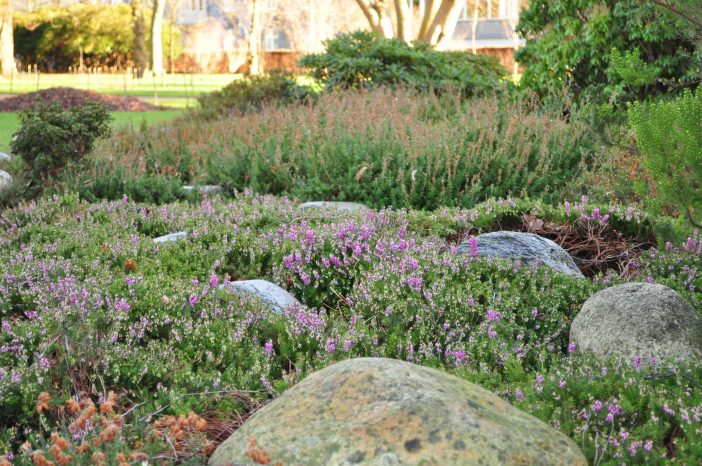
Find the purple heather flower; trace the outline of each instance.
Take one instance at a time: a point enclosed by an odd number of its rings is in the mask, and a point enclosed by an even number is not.
[[[469,243],[470,247],[471,255],[474,259],[478,259],[478,248],[476,239],[473,237],[474,238],[470,238]]]
[[[570,216],[571,212],[571,206],[569,202],[567,200],[565,203],[565,210],[567,215]]]
[[[642,357],[639,355],[635,355],[632,360],[632,365],[636,371],[639,371],[641,367]]]
[[[516,389],[515,390],[515,395],[516,399],[521,400],[525,399],[524,398],[523,392],[518,388]]]
[[[568,353],[574,353],[577,349],[577,344],[572,342],[570,343],[569,344],[567,349],[568,351]]]
[[[218,285],[218,278],[215,274],[211,274],[209,282],[211,288],[215,289]]]
[[[422,288],[423,283],[423,279],[420,277],[410,277],[407,281],[408,287],[413,290],[416,291],[420,291]]]
[[[593,404],[593,411],[597,413],[598,412],[603,408],[602,403],[598,400],[596,400]]]
[[[501,316],[501,314],[491,309],[488,309],[487,312],[487,319],[490,321],[496,321],[500,320]]]
[[[264,349],[266,357],[270,358],[272,355],[274,350],[273,349],[273,344],[272,340],[269,339],[265,344]]]
[[[195,307],[199,300],[199,296],[197,295],[191,295],[189,299],[189,303],[191,307]]]
[[[122,201],[122,205],[125,206],[126,206],[128,202],[128,198],[126,194],[123,194]]]
[[[694,252],[696,247],[695,242],[691,239],[693,238],[688,237],[687,240],[687,245],[690,251],[690,252]]]
[[[648,452],[652,450],[653,446],[653,442],[650,440],[648,440],[645,444],[643,448],[644,448],[644,450]]]
[[[559,383],[559,385],[561,389],[565,389],[567,384],[568,383],[564,380],[561,380]]]

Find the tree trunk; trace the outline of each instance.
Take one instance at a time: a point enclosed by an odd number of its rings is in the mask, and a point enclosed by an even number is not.
[[[0,74],[3,76],[12,76],[16,69],[15,67],[13,33],[12,4],[12,0],[0,0]]]
[[[174,43],[175,39],[175,26],[177,19],[178,15],[178,11],[181,5],[181,0],[176,0],[171,3],[170,17],[169,34],[169,48],[168,52],[169,62],[169,70],[171,74],[175,73],[175,47]]]
[[[151,29],[151,61],[150,59],[151,70],[154,75],[161,75],[164,73],[163,60],[163,45],[162,41],[163,19],[166,0],[154,0]]]
[[[456,0],[443,0],[430,27],[427,32],[427,39],[434,45],[439,46],[444,41],[453,35],[457,21],[459,17],[464,4],[463,2]]]
[[[408,42],[413,40],[412,21],[412,10],[407,0],[394,0],[394,2],[397,20],[397,37]]]
[[[420,26],[420,30],[418,31],[417,38],[424,41],[429,41],[428,33],[429,29],[432,24],[441,4],[441,0],[426,0],[425,12],[424,12]]]
[[[250,75],[257,76],[263,72],[260,60],[260,41],[262,33],[261,28],[260,5],[258,0],[252,0],[252,10],[248,44],[247,61]]]
[[[142,8],[141,7],[140,0],[132,0],[132,13],[134,28],[134,42],[133,46],[134,62],[137,78],[142,78],[148,65],[148,56],[146,51],[145,38],[145,27]]]
[[[387,0],[356,0],[356,2],[359,6],[367,19],[372,30],[384,37],[389,38],[393,38],[393,27],[391,18],[387,15],[388,5]]]

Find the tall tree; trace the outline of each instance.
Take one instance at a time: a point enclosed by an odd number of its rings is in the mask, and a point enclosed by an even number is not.
[[[145,27],[142,8],[140,0],[132,0],[132,15],[134,27],[134,61],[136,72],[136,76],[139,78],[143,77],[145,70],[148,65],[148,56],[146,51],[145,38]]]
[[[369,23],[372,30],[387,38],[396,37],[408,41],[415,39],[426,41],[434,45],[439,45],[446,39],[452,36],[461,11],[465,5],[465,1],[457,0],[426,0],[425,8],[418,28],[413,28],[413,0],[393,0],[394,18],[391,14],[391,6],[389,0],[355,0]],[[417,29],[416,34],[413,29]]]
[[[151,70],[154,75],[162,75],[164,71],[163,62],[163,45],[162,40],[163,20],[166,0],[154,0],[152,15],[151,32],[151,53],[150,60]]]
[[[0,73],[4,76],[11,76],[15,69],[14,53],[12,7],[12,0],[0,0]]]
[[[261,46],[260,44],[262,32],[261,27],[261,6],[259,0],[252,0],[251,4],[252,6],[248,43],[247,60],[250,75],[256,76],[262,73],[262,65],[260,59]]]

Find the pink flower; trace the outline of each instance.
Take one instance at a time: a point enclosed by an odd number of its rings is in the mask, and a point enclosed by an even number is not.
[[[475,238],[471,238],[469,241],[471,256],[475,259],[479,258],[478,257],[478,249],[477,242]]]
[[[495,321],[500,320],[501,316],[501,314],[491,309],[488,309],[487,312],[487,319],[490,321]]]
[[[516,389],[515,390],[515,395],[516,399],[521,400],[525,399],[524,398],[523,392],[518,388]]]

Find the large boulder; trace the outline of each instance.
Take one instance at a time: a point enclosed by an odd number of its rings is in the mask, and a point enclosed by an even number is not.
[[[702,357],[702,317],[675,291],[663,285],[644,283],[629,283],[605,289],[595,294],[586,301],[572,323],[570,333],[570,342],[576,344],[579,351],[591,352],[600,357],[612,356],[630,358],[634,356],[648,357],[652,356],[660,361],[670,358],[681,358],[686,359]]]
[[[316,202],[306,202],[297,207],[299,211],[313,211],[315,210],[332,211],[340,213],[364,213],[370,210],[368,207],[360,203],[348,202],[314,201]]]
[[[173,242],[183,239],[187,239],[187,232],[177,232],[155,238],[152,240],[156,243],[160,243]]]
[[[553,241],[533,234],[528,233],[505,231],[499,231],[480,235],[475,238],[478,255],[482,257],[517,259],[529,265],[543,264],[560,273],[578,277],[584,277],[571,257],[566,251]],[[457,253],[472,253],[469,240],[459,245],[457,249]]]
[[[243,297],[253,297],[259,300],[264,304],[268,306],[275,312],[282,312],[288,307],[294,305],[301,305],[298,300],[284,289],[274,283],[264,280],[256,279],[251,280],[228,282],[220,286],[220,289],[237,295]]]
[[[318,466],[349,465],[534,465],[587,465],[586,459],[572,440],[534,417],[513,407],[492,393],[466,381],[440,371],[397,360],[380,358],[358,358],[337,363],[311,375],[254,414],[213,453],[209,466],[242,465],[256,465],[246,454],[250,439],[255,439],[257,448],[267,451],[273,464]]]
[[[12,182],[12,178],[10,174],[2,170],[0,170],[0,190],[1,190],[11,185]]]

